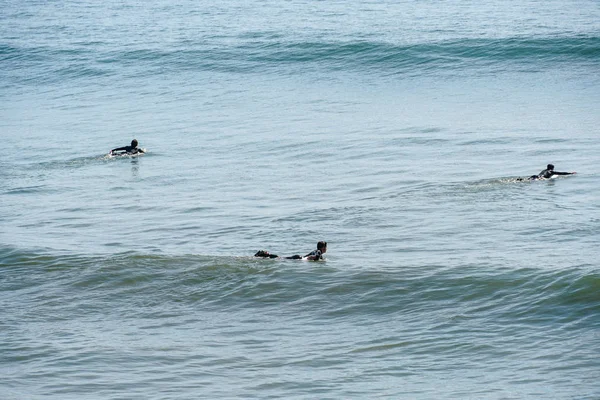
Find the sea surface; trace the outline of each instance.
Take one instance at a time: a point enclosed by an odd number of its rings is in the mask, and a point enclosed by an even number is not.
[[[143,399],[600,399],[600,22],[600,3],[596,0],[377,0],[116,1],[0,0],[0,400]],[[325,262],[253,258],[255,251],[266,250],[284,256],[309,253],[320,239],[329,242]],[[545,181],[518,181],[544,169],[547,163],[576,174]],[[138,157],[108,157],[109,149],[128,145],[134,137],[148,153]]]

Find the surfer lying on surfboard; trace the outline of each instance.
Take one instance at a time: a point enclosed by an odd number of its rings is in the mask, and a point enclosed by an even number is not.
[[[130,146],[126,146],[110,150],[109,154],[112,155],[132,155],[140,153],[144,153],[146,152],[142,149],[137,147],[139,142],[135,139],[133,139]]]
[[[287,257],[279,257],[278,255],[272,254],[267,251],[261,250],[256,253],[254,257],[269,258],[274,258],[297,259],[304,259],[312,261],[317,261],[323,259],[323,255],[327,250],[327,242],[319,241],[317,244],[317,249],[309,253],[303,257],[299,255],[295,255]]]
[[[554,165],[552,164],[548,164],[546,169],[540,172],[539,174],[530,176],[527,180],[534,180],[549,179],[555,176],[562,175],[569,175],[576,174],[576,172],[559,172],[554,170]],[[524,180],[523,178],[519,178],[518,180]]]

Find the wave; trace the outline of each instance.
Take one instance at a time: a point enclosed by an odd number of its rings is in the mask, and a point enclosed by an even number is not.
[[[248,58],[252,61],[274,64],[287,63],[313,63],[324,64],[334,69],[343,68],[347,65],[403,71],[415,68],[431,69],[436,70],[450,68],[462,69],[473,66],[473,61],[483,66],[508,62],[568,62],[598,60],[600,56],[600,37],[584,38],[553,38],[539,39],[519,38],[497,39],[465,39],[440,42],[403,45],[363,41],[343,43],[327,42],[301,43],[290,43],[274,46],[265,46],[269,51],[252,52]]]
[[[351,318],[376,314],[389,315],[446,312],[454,318],[493,318],[497,320],[525,320],[539,323],[600,324],[600,271],[590,266],[579,266],[564,270],[548,270],[532,268],[509,269],[478,265],[466,265],[454,268],[434,265],[427,269],[406,267],[399,270],[345,270],[339,262],[310,263],[256,259],[250,256],[234,257],[191,255],[174,256],[125,253],[108,256],[49,255],[43,251],[31,252],[0,248],[0,293],[17,293],[22,290],[31,295],[37,291],[67,292],[74,297],[92,301],[92,295],[102,304],[125,301],[171,304],[175,307],[196,307],[235,310],[293,307],[296,311],[307,311],[316,319]]]
[[[566,64],[588,66],[596,66],[600,58],[600,37],[594,36],[480,38],[469,38],[435,42],[400,44],[365,40],[345,41],[297,41],[279,36],[260,38],[247,36],[224,42],[222,38],[178,45],[168,48],[109,49],[104,43],[77,44],[67,48],[35,47],[0,44],[0,61],[5,66],[4,73],[22,83],[28,80],[60,80],[120,75],[131,76],[164,74],[180,71],[207,71],[231,73],[264,73],[295,74],[310,68],[327,71],[365,71],[393,74],[423,75],[444,72],[475,70],[490,72],[514,69],[535,72]]]

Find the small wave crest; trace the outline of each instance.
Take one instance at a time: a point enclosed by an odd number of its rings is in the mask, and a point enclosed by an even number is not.
[[[475,317],[488,316],[503,320],[526,319],[534,321],[556,319],[573,322],[600,311],[600,273],[587,265],[566,270],[520,269],[512,270],[470,265],[453,268],[431,266],[430,270],[409,267],[392,271],[346,271],[337,264],[333,266],[257,259],[251,256],[230,257],[190,255],[180,256],[149,255],[124,253],[110,256],[47,255],[42,252],[27,252],[5,248],[0,250],[0,268],[4,274],[1,283],[3,291],[39,286],[40,292],[57,285],[73,293],[93,291],[104,303],[126,298],[135,302],[143,300],[158,304],[171,303],[192,305],[201,303],[206,307],[237,309],[286,308],[292,306],[315,314],[316,318],[344,318],[349,315],[417,313],[442,309],[446,312]]]
[[[307,68],[336,72],[370,71],[387,74],[425,75],[435,73],[449,73],[475,69],[490,73],[500,70],[526,70],[531,73],[562,65],[596,65],[600,58],[600,37],[583,36],[534,38],[526,37],[513,37],[494,39],[466,39],[404,44],[363,40],[349,41],[298,41],[279,36],[263,38],[245,37],[229,42],[217,39],[164,48],[146,48],[115,50],[107,49],[98,44],[62,49],[8,45],[0,45],[0,60],[5,66],[4,73],[21,83],[32,82],[38,83],[85,78],[121,75],[128,76],[143,76],[186,71],[212,71],[228,73],[296,73]]]

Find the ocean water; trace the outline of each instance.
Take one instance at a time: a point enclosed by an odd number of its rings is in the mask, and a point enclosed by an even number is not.
[[[0,5],[0,321],[0,399],[16,399],[600,399],[600,178],[596,172],[600,150],[600,3],[594,0],[372,1],[299,0],[271,1],[27,1],[3,0]],[[329,243],[325,262],[255,259],[252,254],[261,249],[284,255],[309,253],[320,239]],[[516,180],[540,172],[549,162],[576,175],[534,182]],[[109,149],[126,145],[135,137],[148,153],[139,157],[106,157]]]

